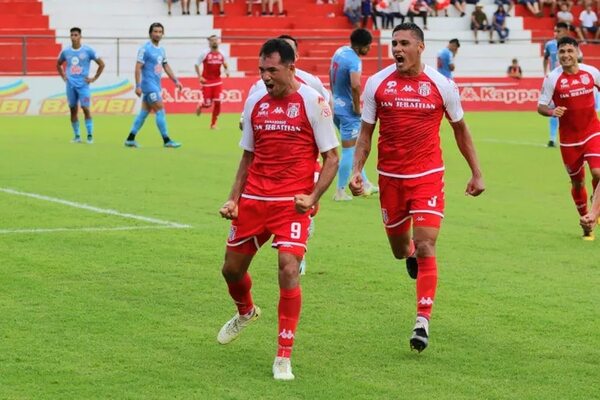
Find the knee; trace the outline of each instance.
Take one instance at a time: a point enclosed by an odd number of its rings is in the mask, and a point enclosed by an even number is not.
[[[417,257],[429,257],[435,255],[435,239],[427,239],[415,240],[416,253]]]
[[[280,282],[289,282],[294,280],[298,278],[298,274],[299,262],[294,260],[291,260],[284,263],[279,263],[279,272]]]
[[[400,260],[406,258],[411,255],[410,252],[410,243],[405,244],[407,245],[395,246],[392,250],[393,254],[395,258]]]

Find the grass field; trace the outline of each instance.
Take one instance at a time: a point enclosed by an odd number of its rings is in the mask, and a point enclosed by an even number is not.
[[[479,199],[463,196],[469,170],[457,150],[446,122],[442,132],[446,165],[446,216],[438,245],[439,287],[432,321],[430,347],[421,355],[409,351],[408,341],[415,313],[414,283],[405,273],[404,263],[393,260],[381,223],[377,198],[358,198],[343,204],[332,202],[332,192],[325,194],[308,256],[308,273],[302,280],[304,304],[293,357],[295,382],[274,382],[270,370],[276,348],[277,298],[276,252],[264,247],[251,268],[254,298],[263,310],[263,318],[228,347],[216,343],[216,332],[235,311],[220,273],[228,224],[216,213],[229,191],[240,155],[236,115],[223,116],[220,131],[209,131],[207,119],[168,115],[171,137],[184,143],[182,149],[163,149],[151,117],[140,134],[141,149],[126,149],[122,145],[133,117],[96,117],[96,144],[72,145],[68,117],[0,118],[0,399],[585,399],[600,398],[600,240],[584,243],[558,150],[542,147],[547,139],[547,121],[533,113],[472,113],[468,115],[488,189]],[[8,189],[93,206],[88,209],[5,191]],[[367,170],[374,177],[374,159]]]

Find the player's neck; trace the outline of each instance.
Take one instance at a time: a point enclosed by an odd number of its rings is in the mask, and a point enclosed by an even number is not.
[[[159,45],[159,42],[157,41],[151,40],[151,43],[156,47],[160,46]]]
[[[579,68],[578,64],[565,68],[564,66],[563,68],[563,72],[570,75],[576,74],[579,72]]]
[[[424,64],[420,63],[416,63],[415,66],[403,72],[398,70],[397,71],[400,76],[405,77],[415,77],[421,74],[424,70]]]
[[[298,91],[300,87],[300,83],[295,80],[289,84],[281,93],[282,94],[276,95],[278,96],[273,96],[274,98],[281,99],[293,94]]]
[[[72,44],[72,49],[76,50],[80,49],[82,45],[80,44],[82,43],[77,43],[79,44]]]

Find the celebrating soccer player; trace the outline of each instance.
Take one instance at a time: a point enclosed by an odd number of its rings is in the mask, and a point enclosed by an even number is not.
[[[158,45],[164,34],[164,28],[162,24],[158,23],[154,23],[150,25],[149,32],[150,40],[138,50],[136,66],[135,67],[135,79],[136,85],[135,92],[137,96],[142,98],[142,107],[134,122],[129,135],[124,144],[128,147],[139,147],[136,137],[150,111],[154,111],[156,115],[156,123],[163,140],[164,147],[173,148],[181,147],[181,143],[171,140],[168,134],[166,119],[166,115],[162,101],[161,86],[161,77],[164,70],[180,91],[183,87],[174,74],[167,61],[165,49]]]
[[[441,152],[439,131],[442,117],[446,115],[454,132],[457,146],[471,169],[471,177],[467,184],[465,194],[478,197],[484,190],[484,184],[472,139],[465,121],[457,86],[434,69],[422,63],[421,57],[425,47],[423,32],[415,23],[404,23],[394,27],[392,39],[392,53],[396,62],[369,78],[365,87],[361,131],[358,139],[350,188],[354,195],[362,195],[365,187],[361,171],[370,152],[375,123],[379,120],[378,164],[381,210],[386,231],[393,254],[398,259],[407,259],[406,264],[409,275],[416,280],[417,316],[410,341],[410,347],[420,352],[427,347],[429,340],[429,323],[437,285],[436,242],[444,213],[444,165]]]
[[[195,65],[195,69],[199,80],[202,86],[203,100],[197,107],[196,111],[196,115],[200,115],[203,108],[208,108],[214,105],[212,115],[210,129],[217,129],[217,121],[221,108],[221,94],[222,90],[221,67],[223,67],[227,77],[229,77],[228,67],[224,55],[218,50],[219,42],[219,38],[215,35],[208,37],[209,49],[203,51],[199,57],[198,61]]]
[[[100,76],[105,66],[103,61],[92,48],[86,45],[81,45],[81,29],[73,26],[70,30],[71,47],[62,50],[57,61],[57,69],[59,74],[66,83],[66,92],[67,100],[70,110],[70,116],[74,137],[72,141],[75,143],[81,143],[80,130],[80,126],[78,118],[78,104],[80,104],[84,113],[88,144],[93,144],[93,124],[90,111],[91,95],[89,84],[97,80]],[[90,64],[92,60],[96,62],[98,67],[94,77],[90,78],[89,75]],[[66,73],[63,67],[63,63],[66,63]]]
[[[368,53],[372,41],[372,37],[369,31],[361,28],[353,31],[350,37],[351,45],[338,48],[332,59],[330,69],[330,85],[333,94],[334,112],[334,122],[340,133],[342,144],[342,150],[338,178],[337,189],[334,197],[334,201],[348,201],[353,199],[345,191],[351,172],[356,142],[360,127],[360,115],[361,79],[362,63],[360,58]],[[378,192],[379,188],[369,182],[363,170],[365,186],[363,193],[367,195]]]
[[[278,348],[273,367],[273,377],[278,380],[294,379],[290,359],[301,308],[301,291],[299,283],[299,263],[305,253],[311,210],[331,183],[336,173],[338,164],[337,148],[338,144],[334,129],[331,110],[324,98],[311,88],[295,80],[294,49],[283,39],[273,39],[265,42],[260,51],[259,70],[266,89],[258,90],[247,99],[244,108],[243,134],[240,144],[243,153],[229,197],[220,210],[221,216],[232,220],[222,272],[238,313],[222,327],[217,337],[218,343],[227,344],[237,338],[243,329],[259,318],[260,310],[253,302],[251,291],[252,281],[247,271],[255,253],[270,237],[274,236],[272,246],[278,249],[279,279],[280,294],[278,312]],[[323,167],[318,180],[314,182],[314,164],[320,152],[323,159]]]
[[[595,101],[594,88],[600,87],[600,72],[595,67],[578,63],[579,52],[577,40],[567,36],[559,39],[557,44],[560,67],[553,70],[543,81],[542,90],[538,103],[538,113],[544,116],[560,118],[559,129],[559,141],[562,159],[571,180],[571,194],[578,212],[582,217],[588,213],[588,199],[585,184],[585,161],[591,170],[593,190],[595,190],[600,179],[600,123],[595,110]],[[583,240],[594,240],[593,227],[583,224]]]

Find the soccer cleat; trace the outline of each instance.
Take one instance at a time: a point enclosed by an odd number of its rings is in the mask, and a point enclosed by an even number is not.
[[[210,129],[213,130],[218,130],[218,128],[216,124],[215,122],[215,124],[211,124]]]
[[[413,279],[417,279],[418,273],[418,265],[417,258],[413,256],[411,256],[406,258],[406,267],[408,275]]]
[[[199,104],[196,109],[196,116],[200,116],[202,112],[202,104]]]
[[[410,341],[410,346],[412,350],[415,350],[420,353],[428,346],[428,320],[423,317],[417,317],[417,318]]]
[[[363,197],[364,196],[369,196],[373,194],[379,193],[379,187],[378,187],[374,185],[370,182],[366,182],[364,185]]]
[[[82,143],[82,141],[80,137],[79,136],[75,136],[71,141],[73,143]]]
[[[293,380],[295,377],[292,372],[291,362],[290,358],[284,357],[276,357],[274,361],[272,371],[273,369],[273,376],[275,380]]]
[[[140,147],[136,140],[127,140],[124,142],[124,146],[127,147],[136,148]]]
[[[92,144],[94,143],[93,138],[93,136],[92,135],[88,135],[87,138],[87,144]]]
[[[593,241],[595,240],[595,236],[593,232],[593,231],[586,232],[585,229],[582,238],[585,241]]]
[[[299,274],[301,275],[305,275],[306,269],[306,263],[305,258],[303,258],[300,264],[299,269]]]
[[[549,140],[547,144],[547,147],[551,148],[556,147],[555,144],[556,143],[552,140]]]
[[[347,194],[344,189],[342,189],[338,188],[333,198],[334,201],[351,201],[352,199],[352,197]]]
[[[251,315],[249,317],[241,316],[237,312],[233,318],[223,325],[217,336],[217,341],[221,344],[227,344],[237,339],[241,332],[241,331],[259,318],[261,314],[260,308],[255,305]]]
[[[182,144],[178,142],[172,141],[174,140],[169,140],[168,142],[164,143],[164,147],[167,148],[177,148],[181,147]]]

